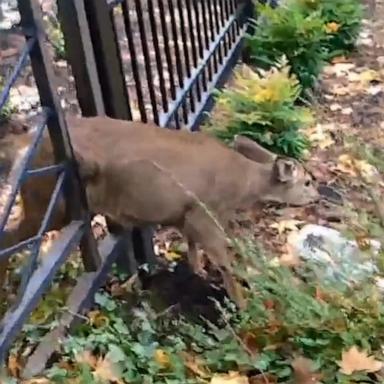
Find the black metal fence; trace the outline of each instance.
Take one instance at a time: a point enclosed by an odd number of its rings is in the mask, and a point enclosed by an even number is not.
[[[237,57],[246,26],[245,19],[252,7],[251,1],[219,0],[58,0],[58,11],[66,42],[67,57],[74,76],[79,103],[84,116],[106,114],[112,117],[130,120],[153,121],[161,127],[196,130],[206,112],[212,105],[212,91],[223,83]],[[10,345],[28,316],[50,284],[58,269],[80,242],[87,273],[81,277],[68,300],[70,312],[75,313],[88,304],[112,263],[119,257],[134,257],[139,263],[147,260],[152,251],[150,231],[135,230],[120,241],[109,236],[97,245],[91,233],[89,216],[83,188],[73,165],[73,156],[64,118],[56,92],[50,58],[45,47],[46,38],[42,23],[42,15],[37,0],[19,0],[21,27],[26,38],[26,45],[13,72],[0,95],[0,109],[4,106],[11,88],[29,56],[40,96],[44,119],[26,156],[0,221],[0,262],[25,249],[29,250],[16,305],[9,309],[1,322],[0,345],[0,359],[4,358]],[[36,235],[6,249],[2,249],[2,239],[10,212],[21,185],[28,177],[57,173],[57,183],[39,231]],[[73,221],[64,230],[41,264],[36,263],[43,235],[47,231],[59,197],[63,192]],[[45,168],[31,171],[29,167],[43,133],[47,125],[57,163]],[[64,329],[71,324],[72,318],[67,316],[62,321]],[[49,335],[43,340],[47,345],[50,341]],[[52,342],[51,353],[56,348]]]

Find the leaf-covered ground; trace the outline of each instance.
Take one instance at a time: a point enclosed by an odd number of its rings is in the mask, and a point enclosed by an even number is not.
[[[14,346],[7,365],[5,383],[91,383],[104,382],[127,383],[175,383],[248,384],[290,382],[301,384],[318,383],[380,383],[384,380],[382,344],[384,340],[383,325],[384,308],[374,284],[350,287],[330,287],[292,253],[286,238],[306,223],[314,223],[333,227],[354,238],[363,246],[369,237],[382,238],[384,219],[383,190],[384,154],[384,0],[368,4],[367,15],[358,44],[358,50],[350,57],[338,57],[324,69],[316,102],[317,122],[307,133],[314,145],[308,160],[308,166],[317,179],[338,189],[344,196],[345,204],[342,208],[325,202],[305,208],[267,208],[239,214],[233,224],[233,234],[251,239],[277,258],[276,263],[295,268],[295,272],[261,263],[260,253],[248,249],[245,253],[256,265],[250,278],[251,293],[249,310],[239,315],[233,314],[230,309],[223,309],[224,324],[219,326],[194,323],[174,316],[181,304],[161,306],[146,296],[140,295],[140,300],[132,298],[137,281],[116,274],[96,296],[96,305],[89,313],[76,315],[84,321],[50,361],[46,371],[38,378],[21,380],[20,376],[35,346],[45,333],[57,325],[67,294],[81,268],[77,257],[62,270],[62,274],[37,310],[32,315],[19,340]],[[156,245],[158,253],[170,261],[178,261],[186,248],[178,234],[170,229],[157,234]],[[163,292],[178,290],[177,281],[166,285],[162,279],[154,285]],[[196,302],[191,312],[203,310],[204,305]],[[103,223],[95,225],[95,230],[102,234]],[[182,311],[189,318],[194,313]],[[298,280],[300,273],[307,277]]]

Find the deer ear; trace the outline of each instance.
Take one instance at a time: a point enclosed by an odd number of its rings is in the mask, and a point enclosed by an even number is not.
[[[260,163],[266,163],[273,162],[277,156],[261,146],[252,140],[244,136],[236,135],[233,142],[234,148],[235,150],[247,158],[253,161]]]
[[[275,162],[274,169],[274,173],[277,180],[283,183],[291,182],[295,180],[297,178],[298,174],[298,170],[297,163],[292,159],[278,157]]]

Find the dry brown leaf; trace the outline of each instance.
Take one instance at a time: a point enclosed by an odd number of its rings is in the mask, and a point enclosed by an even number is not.
[[[182,351],[182,355],[184,362],[185,367],[193,374],[198,377],[205,379],[209,378],[209,372],[205,365],[204,361],[200,358],[199,357],[189,353],[183,352]]]
[[[49,379],[43,377],[41,378],[35,378],[22,381],[22,384],[52,384],[52,381]],[[66,382],[70,383],[73,381],[68,381]]]
[[[102,381],[111,382],[115,382],[119,384],[124,382],[121,379],[121,374],[120,370],[117,365],[112,362],[106,358],[98,358],[96,366],[93,372],[93,376],[97,379]]]
[[[295,384],[314,384],[319,383],[321,378],[321,374],[313,372],[313,364],[312,360],[302,357],[296,357],[291,363],[294,373],[294,380]]]
[[[15,377],[19,377],[22,367],[18,359],[18,357],[12,354],[12,355],[9,356],[8,361],[7,367],[9,372],[10,376]]]
[[[346,375],[350,375],[355,372],[362,371],[370,373],[379,371],[383,366],[383,362],[376,360],[374,356],[368,356],[368,353],[365,351],[359,351],[357,347],[353,346],[348,350],[342,352],[342,359],[338,363],[340,368],[340,372]]]
[[[247,376],[243,375],[238,372],[230,372],[227,374],[217,374],[213,375],[212,380],[211,378],[210,384],[249,384],[249,380]]]
[[[344,63],[348,62],[348,58],[347,60],[346,56],[342,55],[343,56],[338,56],[333,58],[331,62],[333,64]]]
[[[287,267],[295,267],[301,264],[301,260],[299,256],[295,253],[293,252],[289,252],[281,255],[279,259],[279,265]]]
[[[276,223],[271,224],[270,227],[270,228],[277,229],[278,233],[281,234],[286,231],[288,230],[292,231],[296,231],[298,230],[298,226],[304,223],[303,221],[290,219],[288,220],[282,220]]]
[[[76,362],[80,364],[86,364],[93,368],[95,368],[97,363],[97,358],[89,351],[85,351],[81,353],[76,355],[75,358]]]

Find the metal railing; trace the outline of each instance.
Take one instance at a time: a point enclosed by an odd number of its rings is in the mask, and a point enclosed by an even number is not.
[[[246,26],[246,15],[251,6],[251,1],[219,0],[105,0],[96,1],[74,0],[58,0],[58,13],[65,38],[67,57],[74,76],[78,99],[84,117],[105,114],[111,117],[129,120],[153,121],[161,127],[196,130],[213,104],[212,91],[223,84],[237,59]],[[23,272],[16,303],[5,315],[0,326],[0,359],[4,358],[11,343],[17,335],[26,319],[50,284],[60,266],[80,243],[86,274],[81,278],[68,299],[70,313],[76,313],[88,303],[114,261],[119,257],[132,257],[141,262],[148,260],[152,252],[151,231],[135,230],[120,241],[110,237],[100,242],[97,247],[91,231],[86,199],[74,162],[65,120],[57,97],[51,60],[45,46],[46,39],[38,0],[19,0],[20,26],[26,38],[26,45],[0,96],[0,109],[4,106],[11,88],[25,65],[29,55],[41,101],[43,120],[24,160],[0,221],[0,262],[23,249],[31,251]],[[57,174],[56,186],[37,234],[6,249],[1,248],[1,239],[12,207],[22,184],[30,177]],[[64,195],[72,222],[64,229],[42,264],[36,263],[43,235],[47,231],[60,195]],[[56,163],[39,170],[29,168],[47,125],[54,151]],[[55,345],[49,334],[42,341],[53,353]],[[66,330],[72,319],[67,316],[61,322]]]

